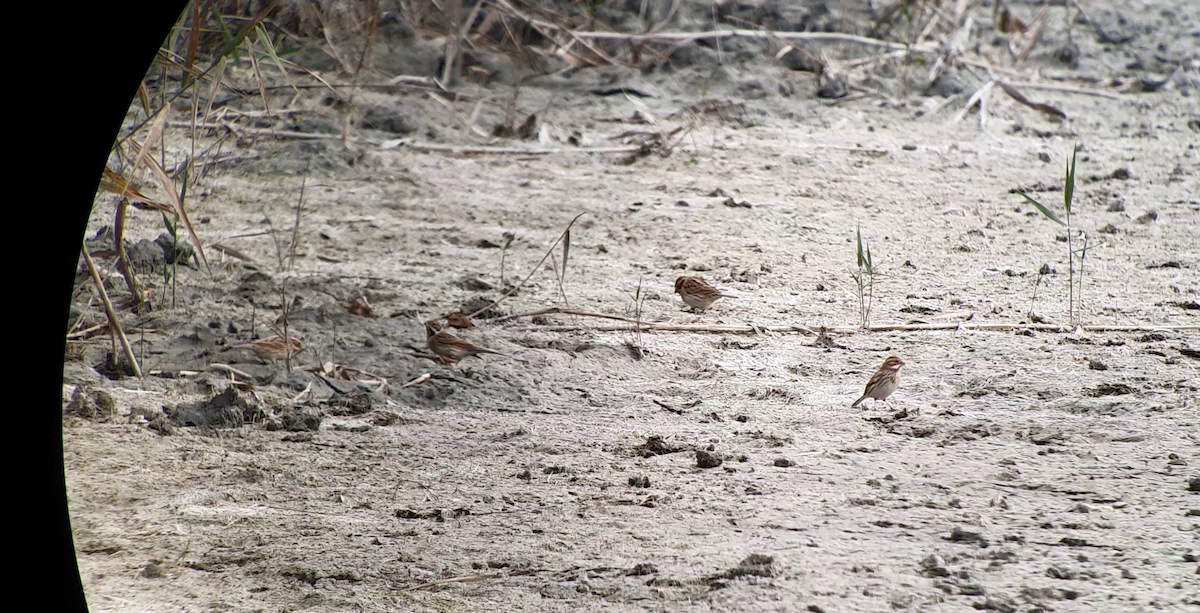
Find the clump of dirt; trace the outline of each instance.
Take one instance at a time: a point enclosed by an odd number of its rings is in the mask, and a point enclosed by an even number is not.
[[[659,455],[669,454],[683,451],[685,447],[671,445],[665,442],[662,436],[656,435],[649,435],[645,442],[633,449],[634,453],[643,457],[649,457]]]
[[[85,385],[78,385],[75,389],[65,409],[65,414],[91,421],[107,421],[113,419],[117,414],[117,403],[108,392]]]
[[[186,403],[173,407],[167,407],[166,411],[171,421],[177,425],[205,428],[233,428],[259,421],[267,417],[267,413],[259,401],[252,396],[241,391],[230,385],[222,393],[207,400],[191,403]]]

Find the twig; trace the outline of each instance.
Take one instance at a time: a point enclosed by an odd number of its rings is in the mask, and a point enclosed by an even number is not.
[[[637,329],[636,338],[637,355],[639,359],[644,358],[645,354],[642,336],[642,323],[641,316],[645,298],[642,292],[642,285],[644,274],[639,276],[638,285],[634,295],[635,305],[635,324]]]
[[[1026,89],[1037,89],[1051,91],[1055,91],[1107,98],[1120,101],[1132,101],[1133,97],[1098,90],[1062,85],[1045,84],[1025,82],[1026,83],[1009,83],[1010,86]]]
[[[118,339],[135,375],[140,378],[142,374],[129,341],[120,326],[119,319],[103,285],[98,271],[85,246],[81,246],[81,251],[94,283],[99,293],[109,319],[110,328]]]
[[[742,38],[763,39],[771,39],[776,38],[789,41],[798,40],[830,42],[843,42],[923,53],[931,53],[939,50],[935,45],[913,46],[870,38],[840,33],[810,32],[791,32],[748,30],[716,30],[705,32],[679,32],[648,34],[626,34],[614,32],[595,32],[573,31],[569,33],[574,37],[579,38],[641,42],[685,42],[703,39]],[[555,29],[566,29],[555,24],[536,20],[530,20],[531,25]]]
[[[241,252],[235,249],[219,243],[210,243],[210,248],[230,256],[247,262],[254,263],[253,259]],[[270,233],[268,232],[262,232],[258,235]]]
[[[305,173],[302,179],[302,183],[296,207],[296,213],[290,247],[290,257],[289,270],[295,271],[295,264],[296,252],[300,237],[300,228],[304,195],[308,173],[311,163],[312,157],[310,156],[306,164]]]
[[[499,323],[513,319],[525,317],[530,317],[548,314],[562,314],[609,319],[637,324],[638,320],[621,316],[590,312],[581,311],[556,307],[552,307],[535,311],[509,315],[499,318],[493,319],[491,323]]]
[[[486,132],[463,117],[457,111],[454,107],[452,102],[448,101],[432,92],[426,92],[429,97],[446,108],[456,120],[463,124],[470,132],[487,139],[489,136]]]
[[[459,146],[428,143],[408,142],[399,140],[382,143],[380,149],[387,149],[401,146],[418,151],[452,153],[468,155],[476,154],[517,155],[527,155],[531,156],[546,155],[558,155],[574,153],[597,154],[632,153],[640,151],[641,147],[636,145],[613,147],[546,149],[534,149],[476,146]]]
[[[1046,1],[1035,19],[1035,25],[1033,33],[1031,34],[1029,43],[1016,58],[1015,64],[1020,65],[1025,61],[1035,46],[1040,42],[1047,19],[1047,12],[1049,8],[1049,0]]]
[[[67,335],[67,340],[84,340],[102,333],[108,329],[108,323],[106,322],[84,329],[73,332]],[[128,332],[151,333],[166,335],[167,331],[156,328],[131,328]]]
[[[954,117],[954,122],[961,121],[969,111],[977,102],[982,104],[981,100],[996,83],[996,80],[991,80],[978,89],[969,99],[967,103],[961,111]]]
[[[226,372],[243,377],[248,381],[253,381],[255,377],[245,372],[223,363],[213,363],[205,367],[209,370]]]
[[[1034,102],[1030,100],[1014,87],[1002,81],[996,81],[996,84],[1009,96],[1021,104],[1042,112],[1052,117],[1059,119],[1066,119],[1066,114],[1057,108],[1048,104]]]
[[[129,259],[124,246],[124,233],[129,201],[126,197],[121,197],[117,204],[114,225],[114,248],[117,252],[119,268],[131,293],[135,312],[141,313],[146,306],[146,301],[138,280]]]
[[[406,388],[412,386],[418,385],[430,379],[433,376],[429,373],[426,373],[401,386],[401,389]]]
[[[936,78],[945,62],[959,55],[969,38],[973,24],[973,19],[968,17],[961,27],[958,28],[945,46],[945,50],[936,60],[929,74],[929,78],[931,81]]]
[[[299,402],[306,395],[311,394],[312,382],[310,381],[303,390],[291,399],[291,403],[295,404]]]
[[[281,290],[281,305],[283,321],[283,337],[284,343],[285,365],[288,372],[292,371],[291,361],[292,355],[292,350],[291,337],[289,331],[289,316],[290,306],[287,300],[286,290]]]
[[[540,569],[532,569],[528,570],[520,570],[507,573],[497,573],[474,575],[460,576],[432,581],[401,590],[407,592],[445,584],[476,581],[514,576],[529,575],[544,571]]]
[[[1047,332],[1069,333],[1077,329],[1069,325],[1045,324],[976,324],[972,325],[949,323],[933,324],[912,324],[872,325],[866,328],[852,327],[825,328],[827,334],[849,335],[858,332],[928,331],[950,330],[973,331],[1002,331],[1031,330]],[[795,332],[816,335],[815,326],[787,325],[783,326],[749,325],[685,325],[642,322],[641,329],[647,331],[667,331],[745,334],[763,331],[776,333]],[[1200,325],[1170,326],[1136,325],[1090,325],[1077,327],[1083,332],[1200,332]],[[635,326],[617,326],[551,325],[512,328],[516,331],[530,331],[534,330],[555,332],[576,331],[634,331]]]
[[[197,123],[195,128],[206,130],[227,130],[234,133],[240,132],[251,134],[271,135],[277,138],[288,138],[306,140],[333,139],[339,140],[343,138],[342,134],[320,133],[308,133],[265,129],[231,125],[227,122],[220,123]],[[191,127],[190,122],[168,122],[169,127]]]

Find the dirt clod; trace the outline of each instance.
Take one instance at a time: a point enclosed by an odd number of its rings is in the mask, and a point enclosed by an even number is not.
[[[178,425],[208,428],[231,428],[254,422],[266,416],[259,402],[253,397],[240,391],[231,385],[218,395],[206,401],[180,405],[174,408],[164,407],[172,422]]]
[[[651,563],[640,563],[627,570],[624,574],[628,576],[641,576],[659,573],[658,567]]]
[[[460,311],[467,314],[472,314],[492,304],[495,301],[482,296],[477,296],[468,300],[461,305]],[[479,319],[490,319],[500,317],[506,314],[498,307],[491,307],[474,316]]]
[[[987,548],[990,544],[988,539],[984,536],[982,532],[966,529],[955,526],[949,536],[945,537],[945,540],[957,543],[972,544],[976,544],[982,548]]]
[[[778,573],[774,557],[762,554],[752,553],[741,560],[737,566],[707,577],[705,581],[711,582],[728,579],[737,579],[747,577],[771,578]]]
[[[724,460],[720,456],[712,452],[706,450],[698,449],[695,453],[696,465],[700,468],[714,468],[720,466]]]
[[[156,562],[149,562],[143,569],[141,575],[144,577],[153,579],[156,578],[161,578],[163,574],[162,568]]]
[[[1085,396],[1096,397],[1133,394],[1137,391],[1127,384],[1121,383],[1103,383],[1095,387],[1084,391]]]
[[[667,444],[660,435],[652,435],[647,438],[645,443],[635,448],[635,452],[642,457],[650,457],[656,455],[663,455],[677,452],[683,449]]]
[[[116,402],[110,394],[102,390],[84,385],[79,385],[75,389],[70,400],[67,405],[65,410],[67,414],[94,421],[107,421],[115,417],[117,409]]]

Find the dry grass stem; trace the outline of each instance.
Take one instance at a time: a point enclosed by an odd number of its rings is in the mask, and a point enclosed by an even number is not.
[[[81,252],[105,309],[113,335],[117,338],[127,359],[130,364],[135,376],[142,377],[142,373],[131,346],[121,327],[117,314],[105,290],[98,271],[86,248],[82,247]],[[116,361],[115,355],[112,360]]]
[[[402,385],[401,388],[405,388],[413,386],[418,385],[430,379],[433,376],[429,373],[426,373]]]
[[[1014,87],[1002,81],[996,81],[996,84],[1009,96],[1021,104],[1042,112],[1055,119],[1064,119],[1067,117],[1065,113],[1057,108],[1047,104],[1034,102],[1030,100]]]
[[[503,300],[517,292],[543,265],[548,257],[552,254],[554,250],[567,235],[575,222],[586,213],[578,213],[568,224],[564,231],[546,252],[538,263],[525,278],[515,286],[506,292],[494,302],[466,316],[470,319],[500,304]]]
[[[875,325],[863,328],[857,326],[831,327],[824,328],[828,334],[850,335],[859,332],[932,331],[950,330],[963,331],[1008,331],[1031,330],[1044,332],[1071,333],[1078,329],[1084,332],[1200,332],[1200,325],[1168,326],[1140,325],[1090,325],[1076,326],[1049,324],[969,324],[939,323],[935,324],[909,324]],[[818,326],[788,325],[779,326],[761,325],[691,325],[642,322],[641,329],[645,331],[664,331],[745,334],[753,334],[761,332],[783,333],[796,332],[815,336]],[[598,326],[572,325],[550,325],[540,326],[532,325],[513,328],[514,331],[545,331],[556,332],[579,331],[636,331],[637,325],[629,326],[604,325]]]
[[[535,311],[505,316],[492,320],[493,323],[499,323],[510,320],[519,318],[550,314],[561,314],[608,319],[637,324],[639,320],[616,315],[582,311],[567,309],[556,307],[552,307]]]

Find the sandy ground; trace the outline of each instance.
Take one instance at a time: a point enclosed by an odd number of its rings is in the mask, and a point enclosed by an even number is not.
[[[150,427],[151,418],[226,390],[227,374],[107,380],[90,368],[109,348],[105,338],[91,340],[65,362],[64,408],[77,389],[111,399],[110,416],[64,416],[64,455],[78,563],[92,611],[963,611],[1195,611],[1200,605],[1200,378],[1197,373],[1200,332],[1167,328],[1200,325],[1200,150],[1200,92],[1178,88],[1107,98],[1042,92],[1072,118],[1058,124],[997,94],[982,128],[976,112],[954,122],[965,100],[930,113],[941,98],[914,97],[899,106],[870,97],[837,105],[815,99],[813,81],[772,63],[729,66],[716,80],[696,69],[650,76],[607,68],[539,79],[522,90],[521,107],[539,110],[549,139],[579,133],[585,146],[610,146],[634,110],[627,98],[587,93],[615,83],[655,95],[638,101],[668,129],[689,123],[672,115],[699,101],[702,75],[710,97],[745,104],[740,119],[698,118],[670,157],[586,154],[560,143],[498,142],[515,147],[562,147],[562,154],[459,156],[365,146],[349,155],[335,141],[243,143],[242,158],[211,170],[191,212],[206,246],[220,242],[253,258],[252,265],[208,249],[214,273],[181,268],[175,293],[152,273],[144,278],[164,305],[135,323],[166,332],[132,336],[146,369],[171,373],[223,362],[253,375],[269,422],[293,425],[296,412],[322,418],[315,432],[258,422],[234,428]],[[879,269],[872,323],[951,322],[1017,324],[1025,322],[1039,268],[1050,265],[1034,309],[1049,322],[1066,323],[1065,234],[1010,191],[1021,187],[1055,203],[1066,153],[1080,144],[1076,222],[1094,241],[1083,283],[1084,323],[1146,327],[1137,332],[901,331],[848,334],[648,332],[638,336],[601,319],[555,315],[478,324],[462,336],[506,354],[446,367],[409,355],[423,346],[422,321],[501,294],[501,245],[516,235],[504,259],[505,283],[528,275],[571,218],[579,214],[562,291],[548,263],[498,308],[507,315],[562,305],[629,317],[640,280],[644,320],[693,325],[855,326],[852,236],[861,225]],[[297,300],[288,326],[306,342],[298,368],[332,361],[387,377],[391,394],[360,394],[232,349],[280,315],[280,290]],[[420,94],[373,93],[358,103],[396,109],[421,141],[472,143],[442,107]],[[894,353],[907,361],[904,383],[890,403],[848,408],[881,360]],[[689,312],[671,292],[674,278],[686,270],[736,294],[701,315]],[[272,228],[289,239],[304,168],[311,156],[295,268],[280,264]],[[162,221],[135,214],[130,239],[157,237]],[[344,305],[365,296],[378,318],[349,315]],[[721,459],[717,467],[699,468],[697,449]],[[498,104],[481,113],[481,126],[504,116]],[[1194,8],[1177,28],[1198,27]]]

